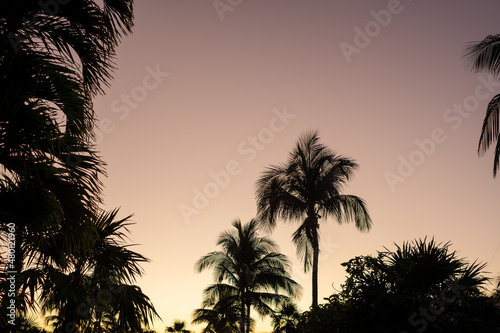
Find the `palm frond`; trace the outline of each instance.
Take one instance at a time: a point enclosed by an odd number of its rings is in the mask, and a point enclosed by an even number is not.
[[[480,42],[475,42],[471,43],[467,46],[463,57],[475,72],[485,70],[496,75],[500,74],[500,35],[490,35]]]

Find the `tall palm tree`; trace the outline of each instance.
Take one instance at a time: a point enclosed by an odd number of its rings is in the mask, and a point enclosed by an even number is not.
[[[90,141],[96,120],[91,100],[96,94],[103,91],[102,87],[110,84],[115,49],[122,35],[131,32],[133,15],[132,0],[104,0],[102,9],[94,1],[86,0],[69,1],[63,4],[21,0],[3,3],[0,18],[0,164],[16,181],[19,176],[26,180],[33,177],[37,180],[43,175],[56,176],[63,182],[70,178],[79,180],[80,200],[88,208],[95,208],[100,195],[96,174],[101,173],[99,160],[92,151]],[[44,179],[44,185],[50,185],[51,179]],[[79,171],[75,176],[73,171]]]
[[[318,132],[308,132],[300,137],[290,155],[287,163],[280,165],[270,165],[257,183],[256,197],[260,223],[272,230],[276,225],[276,220],[280,218],[293,221],[300,221],[300,225],[293,235],[293,241],[297,248],[297,253],[303,264],[306,272],[312,267],[312,307],[318,306],[318,274],[319,244],[320,237],[319,228],[319,218],[333,217],[340,223],[346,223],[354,221],[356,228],[362,231],[368,231],[372,224],[365,202],[357,196],[342,194],[343,188],[350,179],[358,166],[353,160],[338,155],[319,142]]]
[[[254,309],[262,316],[273,314],[273,307],[300,295],[300,286],[291,279],[289,272],[290,264],[286,256],[278,252],[277,245],[267,237],[258,236],[258,222],[253,218],[248,224],[242,225],[241,220],[235,220],[232,224],[236,230],[226,231],[220,235],[217,244],[222,247],[222,251],[211,252],[199,259],[195,266],[196,270],[200,272],[208,268],[214,268],[215,283],[204,289],[204,307],[211,306],[217,307],[224,306],[240,307],[240,333],[250,332],[250,308]]]
[[[69,1],[64,4],[22,0],[2,3],[0,16],[0,166],[4,172],[0,180],[2,198],[24,182],[29,186],[38,186],[48,190],[56,203],[63,207],[67,221],[78,221],[72,216],[77,215],[79,220],[95,211],[101,199],[100,193],[101,185],[97,177],[104,172],[103,163],[94,151],[91,142],[95,120],[92,99],[111,79],[115,49],[122,35],[131,32],[133,13],[131,0],[105,0],[102,9],[95,1],[85,0]],[[44,217],[53,220],[61,215],[53,214]]]
[[[483,41],[470,43],[467,47],[465,51],[464,57],[470,65],[472,70],[477,72],[482,71],[486,71],[491,73],[497,77],[500,73],[500,35],[489,35]],[[478,153],[480,156],[486,153],[490,146],[496,143],[493,170],[494,177],[496,177],[497,172],[500,167],[500,150],[499,113],[500,93],[492,98],[487,107],[486,114],[483,123],[480,137],[478,145]]]
[[[3,2],[0,14],[0,171],[0,233],[5,233],[5,226],[11,222],[15,223],[16,247],[15,269],[20,275],[28,258],[42,254],[44,247],[50,246],[55,234],[73,236],[62,238],[58,265],[65,266],[67,254],[92,244],[93,232],[82,233],[77,237],[69,231],[78,228],[96,215],[101,198],[102,184],[98,177],[104,174],[104,163],[96,152],[92,142],[95,120],[92,99],[108,85],[114,65],[115,49],[122,37],[131,31],[133,16],[132,0],[104,0],[101,8],[95,1],[85,0],[60,1],[40,1],[21,0]],[[19,309],[24,310],[26,304],[18,303]],[[21,282],[23,274],[15,281]],[[5,300],[0,291],[1,302]],[[89,224],[87,230],[94,228]],[[0,323],[3,327],[3,315]]]

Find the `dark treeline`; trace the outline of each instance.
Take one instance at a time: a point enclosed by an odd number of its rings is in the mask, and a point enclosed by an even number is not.
[[[119,210],[102,211],[103,191],[101,178],[106,175],[105,163],[95,147],[96,116],[92,100],[111,83],[116,48],[124,36],[133,31],[133,0],[104,0],[102,6],[91,0],[45,1],[2,1],[0,16],[0,278],[0,328],[1,332],[53,333],[155,332],[149,328],[159,316],[150,300],[134,282],[144,273],[141,265],[150,260],[130,248],[127,239],[132,216],[119,217]],[[274,332],[302,333],[357,332],[500,332],[500,282],[493,292],[486,293],[491,280],[484,273],[485,265],[458,257],[449,244],[425,238],[396,244],[393,250],[385,249],[376,255],[357,256],[344,264],[347,276],[340,289],[321,303],[318,293],[320,225],[328,220],[353,224],[360,232],[369,231],[373,224],[364,199],[343,192],[359,166],[355,160],[338,154],[321,143],[317,132],[308,132],[299,137],[286,163],[268,166],[256,183],[257,216],[246,224],[236,219],[230,229],[221,233],[216,245],[220,248],[201,257],[195,265],[197,271],[214,270],[214,281],[204,290],[201,307],[193,312],[193,324],[202,324],[206,333],[254,332],[254,313],[271,318]],[[260,233],[273,231],[278,222],[298,223],[292,239],[304,271],[311,272],[312,305],[304,312],[295,305],[304,290],[291,277],[289,260],[269,237]],[[500,34],[468,46],[465,56],[475,71],[486,70],[497,77],[500,72]],[[495,176],[500,166],[499,94],[488,104],[477,151],[482,154],[496,143],[493,171]],[[177,320],[165,328],[167,332],[188,332],[185,321]],[[48,325],[46,330],[32,314],[44,315]]]

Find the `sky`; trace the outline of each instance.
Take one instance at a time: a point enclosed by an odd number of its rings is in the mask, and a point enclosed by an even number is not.
[[[218,234],[229,229],[234,218],[246,222],[256,216],[255,183],[268,165],[285,162],[298,137],[306,131],[318,130],[322,143],[339,153],[356,160],[360,167],[344,192],[365,199],[374,224],[369,233],[361,233],[351,224],[340,225],[334,220],[322,221],[319,275],[319,300],[337,291],[345,279],[345,269],[339,264],[359,255],[371,255],[405,241],[427,237],[443,243],[450,241],[460,257],[488,263],[486,270],[491,278],[500,274],[499,228],[497,206],[500,184],[492,175],[493,152],[478,158],[477,145],[487,103],[500,89],[500,83],[485,73],[472,73],[462,57],[466,44],[498,32],[499,1],[444,0],[437,2],[419,0],[383,1],[247,1],[243,0],[187,1],[136,0],[134,30],[118,47],[114,79],[104,95],[94,99],[99,128],[96,132],[98,150],[107,164],[103,209],[120,208],[120,217],[134,214],[130,238],[135,250],[152,260],[143,266],[145,275],[136,282],[151,299],[163,321],[154,322],[158,332],[178,319],[190,322],[192,311],[201,306],[203,289],[212,282],[211,272],[196,273],[193,266],[200,257],[216,249]],[[293,263],[293,276],[305,289],[298,306],[306,311],[311,303],[311,275],[303,273],[290,238],[297,225],[281,223],[270,236]],[[269,331],[269,320],[257,321],[256,331]],[[203,326],[190,326],[198,333]]]

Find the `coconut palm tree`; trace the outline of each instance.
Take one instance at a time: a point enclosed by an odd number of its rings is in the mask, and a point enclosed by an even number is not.
[[[165,332],[184,333],[189,333],[192,332],[186,329],[185,330],[186,324],[186,322],[184,321],[179,320],[175,320],[172,326],[167,327],[165,331]]]
[[[298,284],[291,279],[289,272],[290,264],[286,256],[278,252],[277,245],[267,237],[262,237],[257,234],[259,224],[253,218],[248,224],[242,225],[240,220],[233,221],[232,225],[236,230],[226,231],[220,235],[217,244],[222,247],[222,251],[214,251],[200,258],[194,267],[200,272],[208,268],[214,268],[215,283],[204,289],[204,308],[212,306],[216,309],[226,307],[239,307],[240,333],[250,332],[250,308],[254,309],[262,316],[273,314],[273,307],[300,295],[301,290]]]
[[[256,197],[260,223],[271,230],[276,226],[276,220],[280,218],[292,221],[300,221],[300,225],[293,235],[293,241],[297,248],[297,254],[303,263],[306,273],[312,266],[312,306],[318,306],[318,267],[320,231],[319,221],[322,216],[325,220],[333,216],[340,224],[354,221],[356,228],[362,231],[369,231],[372,222],[363,199],[353,195],[342,194],[343,188],[351,178],[358,165],[351,159],[338,155],[319,142],[318,132],[308,132],[301,136],[290,154],[288,162],[282,165],[270,165],[257,182]]]
[[[486,71],[491,73],[497,77],[500,73],[500,35],[489,35],[483,41],[470,43],[467,47],[465,51],[464,57],[473,71],[477,72],[482,71]],[[489,148],[496,143],[493,170],[493,174],[495,178],[500,165],[500,152],[499,111],[500,93],[492,98],[487,107],[485,116],[478,145],[478,155],[484,155]]]
[[[238,323],[241,317],[240,312],[241,307],[232,299],[230,294],[227,295],[219,295],[219,302],[218,302],[212,306],[204,303],[204,308],[197,309],[193,311],[193,318],[192,323],[197,325],[200,324],[207,324],[201,333],[237,333],[239,330]],[[253,328],[255,321],[251,319],[250,327]],[[231,300],[228,303],[227,300]]]
[[[67,1],[38,1],[20,0],[2,3],[0,14],[0,170],[0,233],[5,234],[5,226],[12,221],[15,225],[16,253],[14,268],[19,274],[17,282],[21,283],[26,262],[34,256],[43,257],[43,250],[58,238],[61,246],[57,261],[61,268],[67,263],[67,254],[92,244],[93,232],[80,233],[77,237],[70,230],[84,230],[80,227],[95,216],[101,199],[102,184],[98,177],[104,174],[104,164],[92,144],[95,121],[92,99],[97,93],[101,93],[111,78],[115,49],[123,35],[131,31],[133,15],[132,0],[104,0],[102,8],[94,1],[87,0]],[[23,312],[26,306],[23,301],[17,307]],[[88,225],[86,230],[93,230],[92,225]]]
[[[105,0],[102,9],[93,1],[88,0],[70,1],[63,4],[22,0],[3,4],[0,20],[0,165],[14,181],[35,179],[50,188],[53,175],[62,183],[80,184],[72,189],[79,194],[80,205],[88,209],[95,208],[100,198],[100,184],[95,177],[102,172],[100,159],[93,152],[90,141],[95,123],[95,116],[92,105],[92,99],[110,81],[115,49],[122,35],[131,31],[133,14],[132,9],[132,0]],[[59,195],[61,201],[65,196]]]
[[[49,191],[55,202],[64,208],[66,219],[75,223],[96,210],[101,198],[100,194],[101,184],[97,177],[103,173],[103,163],[94,151],[91,141],[95,122],[92,99],[109,82],[113,68],[114,51],[122,35],[131,31],[133,14],[132,9],[132,0],[105,1],[102,9],[94,1],[84,0],[66,2],[65,4],[21,0],[3,3],[0,19],[0,166],[4,172],[0,180],[2,199],[18,186],[37,186]],[[41,216],[53,221],[61,217],[57,210],[55,214]]]
[[[58,64],[67,68],[65,77],[73,76],[82,84],[81,89],[85,92],[87,101],[97,93],[102,92],[102,87],[107,85],[114,67],[112,59],[115,55],[115,49],[123,35],[130,33],[133,25],[133,0],[103,0],[101,8],[96,1],[88,0],[67,1],[63,4],[35,2],[27,0],[20,0],[15,2],[5,3],[0,18],[0,34],[2,45],[2,61],[12,61],[15,55],[23,57],[27,55],[36,56],[37,65],[43,64],[46,59],[51,64]],[[80,120],[71,123],[72,130],[85,129],[86,125],[92,124],[92,119],[87,119],[91,123]],[[66,111],[78,116],[78,109]],[[43,66],[37,68],[43,70]]]
[[[87,216],[94,213],[101,199],[101,184],[97,177],[104,172],[103,163],[92,147],[91,141],[95,119],[91,99],[108,84],[113,66],[114,51],[122,35],[130,32],[132,24],[132,0],[105,1],[102,10],[94,1],[84,0],[64,2],[20,1],[2,3],[0,19],[0,166],[2,173],[0,180],[0,202],[14,201],[21,194],[29,194],[24,200],[34,205],[28,211],[37,212],[35,220],[26,220],[22,214],[2,209],[3,217],[8,216],[16,221],[16,239],[21,240],[25,238],[26,229],[41,225],[48,233],[64,224],[82,223]],[[23,253],[16,257],[16,270],[21,273],[23,266]]]
[[[192,324],[198,325],[199,324],[206,324],[205,328],[202,331],[202,333],[236,333],[239,331],[238,324],[240,316],[239,311],[239,307],[231,307],[224,309],[217,309],[203,308],[197,309],[193,311],[193,317]]]
[[[79,219],[95,210],[100,200],[100,183],[96,177],[103,172],[103,163],[94,151],[91,142],[95,120],[92,98],[110,83],[115,49],[122,35],[131,31],[133,14],[132,0],[104,1],[102,9],[93,1],[85,0],[61,2],[50,2],[21,0],[3,3],[0,18],[0,166],[5,171],[1,178],[2,190],[23,181],[45,188],[66,208],[65,214],[80,214]]]
[[[125,243],[128,230],[130,216],[122,219],[115,219],[119,210],[114,210],[108,213],[102,213],[94,222],[97,233],[96,241],[92,245],[92,250],[72,254],[68,259],[69,263],[63,268],[57,265],[56,261],[51,265],[37,265],[33,268],[26,270],[27,279],[24,289],[40,290],[40,301],[42,305],[42,310],[47,313],[55,312],[54,316],[48,317],[55,329],[64,330],[68,325],[73,326],[81,332],[101,332],[105,330],[120,331],[127,329],[138,332],[142,330],[141,325],[149,326],[154,318],[160,318],[149,298],[145,295],[139,287],[133,284],[137,276],[141,276],[143,271],[139,264],[150,261],[138,253],[130,250]],[[50,253],[57,251],[57,243],[53,248],[46,251]]]

